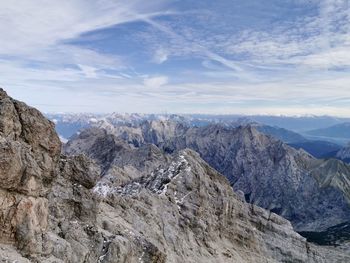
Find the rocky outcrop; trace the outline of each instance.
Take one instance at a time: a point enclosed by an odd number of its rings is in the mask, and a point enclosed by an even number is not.
[[[1,181],[0,190],[0,242],[15,245],[25,255],[33,255],[43,253],[43,234],[47,230],[48,222],[48,201],[45,197],[46,193],[50,190],[52,182],[55,176],[55,171],[61,148],[61,144],[54,130],[54,126],[51,122],[44,118],[40,112],[22,103],[8,97],[5,91],[0,90],[0,177]]]
[[[153,144],[158,145],[167,141],[172,138],[176,137],[181,136],[188,130],[189,126],[184,120],[179,121],[173,121],[169,119],[163,120],[145,120],[139,123],[129,124],[119,124],[113,125],[113,121],[108,121],[104,120],[93,124],[94,128],[105,130],[109,134],[113,134],[118,138],[124,141],[137,147],[146,144]]]
[[[136,168],[139,173],[150,173],[154,168],[167,161],[167,156],[158,147],[153,144],[143,144],[139,147],[135,147],[131,144],[128,143],[103,129],[95,128],[90,128],[90,129],[83,131],[77,136],[76,136],[65,145],[64,149],[67,155],[84,154],[93,159],[103,168],[103,174],[108,173],[114,166],[127,169]]]
[[[326,248],[319,248],[306,242],[304,238],[295,233],[289,222],[273,213],[241,201],[239,197],[235,195],[228,181],[221,175],[204,162],[196,152],[186,150],[174,155],[171,162],[155,170],[151,175],[133,180],[123,185],[115,185],[103,177],[93,190],[103,199],[99,221],[104,229],[106,235],[130,240],[124,242],[126,249],[137,240],[147,239],[163,255],[165,262],[327,262],[327,260],[336,260],[343,261],[348,260],[346,256],[339,255],[337,251]],[[133,256],[129,254],[129,262],[136,262],[139,258],[144,262],[149,262],[144,256],[148,250],[139,250]],[[110,258],[114,250],[108,250],[104,258]]]

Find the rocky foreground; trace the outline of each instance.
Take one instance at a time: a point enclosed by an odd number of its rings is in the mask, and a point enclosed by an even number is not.
[[[170,155],[164,153],[154,146],[146,146],[140,149],[121,144],[113,136],[100,150],[104,155],[97,163],[82,155],[65,156],[61,154],[61,144],[52,123],[45,119],[40,112],[8,97],[2,89],[0,95],[0,262],[152,262],[156,263],[171,262],[350,262],[350,256],[334,247],[322,247],[311,244],[294,231],[290,223],[281,217],[244,201],[244,197],[234,193],[228,180],[202,160],[196,152],[186,149],[177,151]],[[117,152],[109,152],[108,146],[112,147]],[[121,153],[129,158],[120,158]]]

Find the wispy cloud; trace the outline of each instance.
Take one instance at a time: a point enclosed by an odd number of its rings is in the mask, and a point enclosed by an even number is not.
[[[265,31],[260,31],[248,30],[241,32],[238,38],[232,38],[225,43],[221,44],[227,53],[237,56],[241,56],[242,60],[246,61],[254,65],[259,66],[306,66],[315,69],[331,69],[339,67],[350,66],[349,54],[350,46],[350,3],[346,0],[337,0],[335,1],[319,0],[316,14],[300,18],[293,23],[281,23]]]
[[[146,87],[151,88],[158,88],[167,84],[168,82],[168,77],[166,76],[157,76],[153,77],[146,77],[143,82]]]
[[[163,2],[156,0],[149,4],[139,0],[125,1],[100,0],[94,1],[90,0],[56,1],[41,0],[33,2],[22,0],[15,2],[6,0],[0,2],[0,32],[1,36],[0,43],[0,56],[5,64],[8,64],[7,70],[12,69],[17,72],[23,71],[25,75],[47,69],[51,69],[68,72],[72,75],[81,73],[87,77],[98,77],[100,72],[107,69],[111,70],[120,69],[126,67],[121,56],[114,54],[103,53],[93,47],[89,48],[70,44],[69,41],[77,38],[84,33],[138,20],[137,14],[145,17],[154,16],[154,12],[159,11]],[[42,66],[32,71],[30,65],[40,65]],[[76,65],[75,70],[68,66]]]
[[[20,0],[16,2],[5,0],[0,2],[0,85],[7,87],[14,96],[49,110],[59,110],[59,105],[65,109],[78,111],[77,105],[91,106],[91,111],[120,111],[167,112],[251,113],[298,114],[302,112],[308,113],[345,115],[350,113],[344,105],[350,102],[350,3],[346,0],[296,0],[263,2],[259,0],[239,1],[224,0],[218,3],[207,0],[198,1],[133,0],[129,1],[93,0],[51,1],[46,0],[30,1]]]

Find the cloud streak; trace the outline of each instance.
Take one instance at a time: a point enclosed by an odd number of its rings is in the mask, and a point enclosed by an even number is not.
[[[16,2],[5,0],[0,2],[0,85],[9,89],[10,94],[49,111],[58,110],[79,111],[78,105],[83,105],[81,111],[86,111],[89,104],[92,111],[167,112],[245,113],[293,114],[310,113],[342,115],[350,114],[344,105],[350,102],[350,3],[346,0],[290,0],[283,2],[272,0],[267,3],[256,0],[250,0],[246,2],[225,0],[215,5],[207,0],[199,2],[154,0],[146,2],[139,0],[124,1],[104,0],[86,0],[58,1],[39,0],[35,2],[22,0]]]

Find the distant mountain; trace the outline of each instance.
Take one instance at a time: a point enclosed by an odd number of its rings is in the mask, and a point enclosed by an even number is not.
[[[290,130],[294,131],[301,132],[307,131],[313,129],[319,129],[329,127],[329,126],[339,124],[345,122],[350,121],[350,119],[344,118],[339,118],[328,116],[300,116],[296,117],[284,116],[249,116],[252,120],[271,126],[276,126]]]
[[[283,128],[275,127],[277,126],[260,125],[256,125],[257,130],[264,134],[269,135],[286,143],[298,143],[302,144],[302,142],[307,142],[307,139],[305,138],[301,135],[295,132]]]
[[[244,116],[240,115],[191,115],[191,117],[203,120],[209,120],[214,121],[217,123],[223,123],[234,122],[242,118],[248,119],[254,122],[270,126],[275,126],[289,130],[300,132],[309,131],[307,130],[325,128],[334,125],[346,122],[350,122],[350,118],[340,118],[329,116],[280,116],[258,115],[248,115]]]
[[[157,120],[161,121],[170,120],[176,122],[186,123],[190,124],[190,119],[179,115],[169,114],[140,114],[136,113],[130,114],[120,114],[116,113],[108,114],[93,114],[83,113],[81,114],[46,114],[46,117],[55,123],[57,133],[59,134],[62,140],[66,140],[80,131],[87,128],[95,126],[99,126],[100,127],[104,125],[105,127],[109,126],[114,127],[119,125],[130,126],[128,127],[136,126],[146,121],[153,121]]]
[[[322,137],[337,138],[343,139],[350,140],[350,122],[345,122],[347,123],[343,123],[331,126],[326,128],[319,129],[315,129],[305,132],[308,134],[314,136]]]
[[[67,140],[68,139],[73,135],[79,131],[86,128],[90,127],[92,123],[96,122],[97,120],[100,116],[95,114],[46,114],[47,119],[48,118],[55,123],[55,128],[57,132],[63,141]]]
[[[347,146],[341,149],[335,154],[336,158],[337,158],[344,161],[345,162],[350,163],[350,144],[347,145]]]
[[[317,158],[327,158],[336,157],[336,153],[343,147],[341,145],[327,141],[319,140],[311,140],[307,139],[303,136],[295,132],[282,128],[265,125],[255,125],[256,129],[260,132],[264,134],[269,135],[273,137],[286,143],[296,149],[302,149],[309,153]]]
[[[325,141],[318,141],[306,140],[308,141],[303,141],[299,142],[289,143],[289,145],[296,149],[302,149],[314,156],[314,157],[319,158],[336,158],[336,155],[338,151],[343,147],[337,144]]]
[[[273,127],[283,128],[287,130],[301,132],[307,131],[313,129],[317,129],[329,127],[329,126],[346,122],[350,122],[350,119],[342,118],[337,118],[326,116],[307,116],[299,117],[277,116],[258,116],[254,115],[250,116],[234,115],[215,115],[193,114],[182,115],[170,114],[140,114],[136,113],[128,114],[122,114],[114,113],[112,114],[46,114],[48,118],[56,123],[56,128],[60,136],[67,139],[73,135],[81,129],[89,127],[96,121],[104,120],[114,125],[125,124],[132,125],[136,125],[144,121],[161,120],[171,120],[185,122],[191,126],[202,127],[211,124],[220,124],[228,126],[239,123],[243,124],[252,123],[256,123]]]

